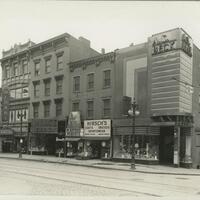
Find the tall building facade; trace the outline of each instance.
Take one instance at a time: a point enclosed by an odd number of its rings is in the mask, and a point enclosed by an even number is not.
[[[90,41],[82,37],[77,39],[66,33],[38,44],[36,44],[30,41],[28,43],[16,45],[8,51],[3,51],[3,55],[1,60],[2,72],[2,94],[3,92],[2,107],[3,121],[4,127],[0,133],[2,146],[1,150],[10,152],[13,151],[18,151],[21,147],[26,150],[33,148],[37,151],[39,146],[41,151],[45,148],[52,154],[55,150],[55,138],[59,132],[65,132],[65,124],[68,112],[68,76],[69,72],[68,63],[76,60],[96,55],[99,54],[90,47]]]

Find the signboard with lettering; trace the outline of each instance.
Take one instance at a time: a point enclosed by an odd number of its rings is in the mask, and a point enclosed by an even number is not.
[[[181,29],[175,29],[173,30],[164,32],[159,34],[153,35],[150,39],[151,45],[151,49],[152,47],[151,53],[153,56],[156,55],[163,53],[164,53],[175,50],[181,50],[185,52],[188,56],[192,57],[192,39]]]
[[[68,120],[68,125],[66,131],[66,135],[70,137],[75,137],[73,136],[80,137],[81,125],[81,123],[80,112],[76,111],[72,112],[70,112]]]
[[[84,136],[87,137],[110,137],[111,135],[111,120],[85,120],[84,123]]]

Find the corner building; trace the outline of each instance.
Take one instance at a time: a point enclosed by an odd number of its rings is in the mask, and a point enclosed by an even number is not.
[[[191,37],[181,28],[171,30],[153,35],[149,37],[147,42],[138,45],[134,45],[105,54],[75,62],[70,63],[70,68],[71,78],[70,85],[71,102],[70,100],[71,111],[78,109],[81,113],[83,121],[90,119],[97,120],[108,119],[112,120],[111,137],[107,138],[109,153],[111,160],[130,161],[131,155],[133,125],[132,124],[132,118],[127,116],[128,111],[131,107],[130,100],[135,97],[140,113],[136,118],[135,127],[135,154],[136,162],[160,164],[170,164],[175,166],[192,167],[196,167],[200,164],[199,151],[199,95],[200,51],[193,42]],[[105,146],[105,138],[96,137],[89,140],[99,140],[103,142],[98,144],[100,148]],[[93,84],[93,90],[88,90],[89,84]],[[86,146],[91,146],[92,142],[88,142],[86,137]],[[105,82],[109,83],[108,87],[104,87]]]

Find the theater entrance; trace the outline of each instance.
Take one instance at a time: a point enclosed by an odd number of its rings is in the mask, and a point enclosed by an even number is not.
[[[167,127],[167,126],[165,127],[160,127],[160,137],[159,154],[159,158],[160,164],[165,164],[169,165],[173,164],[174,154],[174,128],[173,126]]]

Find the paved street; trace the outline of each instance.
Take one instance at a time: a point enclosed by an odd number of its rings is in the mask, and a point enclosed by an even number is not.
[[[135,198],[143,197],[149,199],[157,197],[184,197],[184,199],[190,199],[190,197],[194,195],[200,198],[200,177],[198,176],[169,175],[155,174],[147,174],[128,171],[110,170],[91,168],[78,166],[64,165],[53,163],[46,163],[30,161],[17,160],[2,158],[0,160],[0,195],[20,195],[63,196],[74,196],[89,197],[93,196],[116,197],[137,197]]]

